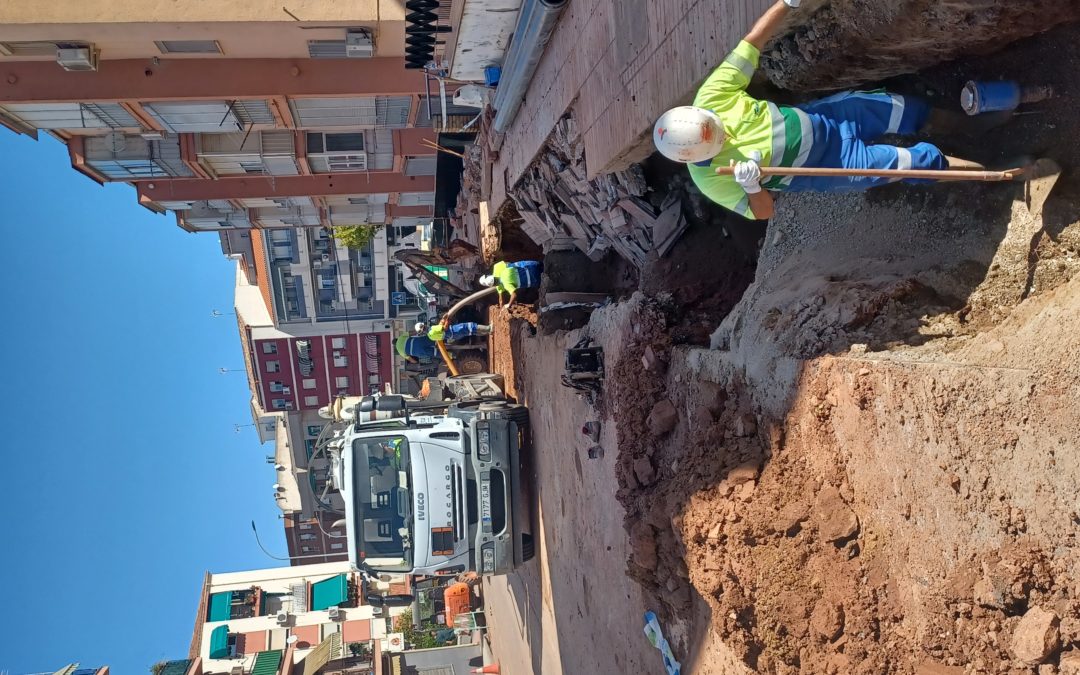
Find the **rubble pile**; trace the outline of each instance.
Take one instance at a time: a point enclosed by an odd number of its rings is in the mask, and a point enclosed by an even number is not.
[[[667,194],[658,211],[644,198],[648,187],[640,167],[636,165],[627,170],[587,180],[583,140],[572,117],[564,117],[558,124],[541,153],[510,194],[522,219],[521,228],[534,241],[548,249],[563,244],[571,244],[587,254],[592,260],[600,260],[610,249],[639,268],[643,267],[650,253],[655,250],[658,256],[664,256],[687,228],[678,193]]]

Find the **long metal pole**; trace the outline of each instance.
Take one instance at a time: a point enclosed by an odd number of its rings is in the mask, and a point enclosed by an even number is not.
[[[806,176],[829,177],[857,177],[906,178],[934,180],[971,181],[1008,181],[1022,177],[1025,173],[1025,169],[1012,169],[1004,171],[958,170],[911,170],[889,169],[863,169],[788,167],[761,167],[761,176]],[[733,175],[735,167],[720,167],[715,170],[716,175]]]

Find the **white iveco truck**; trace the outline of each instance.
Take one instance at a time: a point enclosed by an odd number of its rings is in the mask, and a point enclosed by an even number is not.
[[[450,378],[445,383],[452,400],[419,400],[397,395],[357,397],[339,400],[327,415],[335,420],[319,443],[325,443],[331,464],[331,481],[344,499],[350,562],[369,573],[391,572],[422,575],[455,574],[467,570],[489,575],[504,574],[534,555],[528,487],[522,483],[522,451],[527,437],[528,411],[524,406],[508,402],[503,393],[502,376],[483,374]]]

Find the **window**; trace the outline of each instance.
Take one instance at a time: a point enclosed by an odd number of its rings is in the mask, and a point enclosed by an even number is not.
[[[348,367],[348,360],[347,356],[341,355],[334,355],[334,366],[338,368]]]
[[[435,175],[437,158],[434,155],[430,156],[426,156],[406,157],[404,173],[409,176],[422,176]]]
[[[281,393],[284,387],[282,382],[278,381],[270,381],[270,391],[277,393]]]
[[[280,372],[280,361],[275,360],[273,361],[267,361],[265,365],[266,365],[266,372],[273,373]]]
[[[314,453],[315,448],[316,444],[316,439],[307,439],[303,442],[305,443],[305,450],[307,459],[310,460]]]
[[[222,53],[219,43],[215,40],[167,40],[165,41],[155,41],[155,44],[161,53],[166,54],[218,54]]]
[[[302,553],[312,553],[314,552],[314,548],[310,546],[301,546],[301,549]]]
[[[349,387],[349,378],[346,376],[340,376],[335,378],[335,385],[339,388],[345,389]]]
[[[311,523],[301,523],[299,526],[301,530],[309,530],[313,527]]]
[[[272,399],[272,407],[277,410],[286,409],[287,403],[285,399]]]
[[[307,396],[303,399],[306,406],[319,406],[319,396]]]
[[[310,436],[316,437],[322,432],[323,426],[321,425],[307,425],[307,434]]]
[[[264,354],[278,354],[278,349],[276,343],[263,343],[262,350]]]
[[[341,550],[344,548],[344,544],[340,543],[332,543],[331,545],[331,549],[334,550]]]
[[[328,152],[362,152],[365,146],[363,133],[327,133],[311,132],[306,134],[307,152],[315,154]]]
[[[312,533],[304,533],[300,535],[300,540],[303,541],[311,541],[315,539],[315,535]]]
[[[302,379],[302,385],[303,389],[308,390],[312,390],[316,389],[316,379]]]
[[[345,346],[345,338],[332,338],[332,349],[343,349]]]

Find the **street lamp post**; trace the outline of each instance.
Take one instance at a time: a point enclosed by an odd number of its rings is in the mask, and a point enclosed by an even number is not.
[[[257,544],[263,553],[272,559],[282,561],[288,561],[302,559],[319,558],[323,558],[324,560],[331,555],[336,555],[329,553],[325,553],[286,557],[275,556],[268,551],[262,544],[256,528],[255,522],[252,519],[251,525]]]

